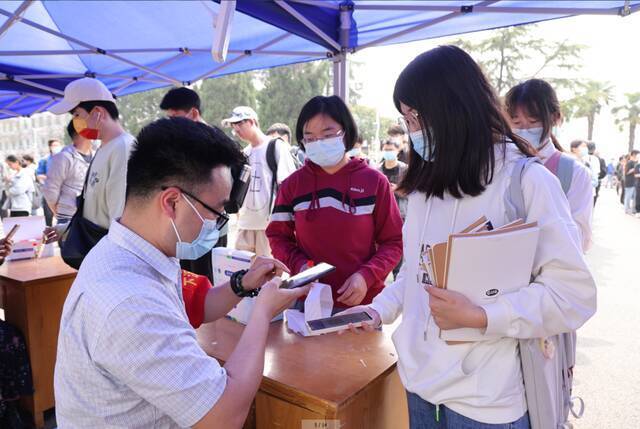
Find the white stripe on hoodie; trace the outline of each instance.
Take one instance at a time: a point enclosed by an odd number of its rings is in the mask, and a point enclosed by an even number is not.
[[[396,282],[386,288],[376,297],[371,305],[381,316],[383,323],[391,323],[402,313],[402,321],[392,336],[399,358],[398,366],[401,379],[405,388],[432,403],[445,405],[456,412],[477,421],[493,424],[505,424],[519,419],[527,410],[516,339],[545,337],[576,329],[581,326],[596,312],[596,289],[594,281],[583,257],[578,229],[572,219],[568,204],[557,178],[542,165],[532,165],[523,176],[522,187],[528,215],[526,222],[537,221],[541,230],[534,263],[534,280],[529,287],[499,297],[495,303],[484,306],[488,320],[487,341],[451,346],[438,338],[439,330],[430,314],[427,294],[417,280],[420,241],[424,231],[425,244],[434,244],[445,241],[452,229],[460,231],[484,214],[497,228],[508,222],[504,205],[504,195],[509,184],[514,163],[522,155],[513,144],[507,144],[505,153],[502,145],[496,146],[496,167],[493,181],[481,195],[457,200],[446,193],[443,199],[426,198],[421,192],[409,195],[408,214],[403,232],[405,262]],[[468,269],[475,269],[471,261]]]

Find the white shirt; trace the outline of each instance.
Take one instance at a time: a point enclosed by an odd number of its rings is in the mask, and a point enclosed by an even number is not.
[[[7,200],[5,203],[5,208],[14,211],[24,211],[31,212],[33,206],[32,203],[32,197],[35,190],[35,176],[33,170],[29,168],[21,168],[10,180],[7,192]]]
[[[216,360],[206,355],[198,344],[194,330],[188,321],[180,283],[180,267],[177,260],[166,256],[150,243],[115,221],[110,227],[108,235],[93,248],[83,262],[64,305],[61,321],[54,381],[57,424],[62,428],[166,428],[189,427],[201,420],[220,398],[226,386],[226,372]]]
[[[392,336],[398,355],[398,370],[405,388],[431,403],[444,405],[458,413],[483,423],[504,424],[518,419],[527,411],[517,338],[541,338],[577,329],[594,314],[596,307],[596,286],[580,249],[578,230],[572,219],[567,202],[558,180],[542,165],[532,165],[523,176],[522,187],[528,222],[537,221],[540,228],[538,247],[534,258],[532,283],[516,292],[499,296],[494,303],[483,306],[487,316],[486,341],[450,346],[439,338],[439,329],[430,314],[429,296],[417,280],[421,245],[444,242],[452,231],[460,231],[484,214],[496,228],[508,223],[503,197],[509,185],[514,163],[521,155],[511,143],[504,164],[502,151],[496,148],[496,167],[493,181],[482,194],[457,200],[447,193],[442,199],[433,197],[426,200],[423,193],[412,193],[408,198],[408,215],[403,229],[404,263],[397,280],[378,295],[371,305],[380,315],[384,323],[391,323],[402,313],[402,321]],[[475,267],[471,261],[469,269],[478,272],[478,280],[482,281],[482,267]]]
[[[577,160],[574,164],[572,179],[570,188],[566,196],[568,200],[573,220],[574,220],[578,227],[580,235],[580,240],[584,253],[590,248],[592,243],[592,220],[594,189],[592,185],[592,172],[583,164]],[[538,156],[544,163],[558,151],[550,141],[538,152]]]
[[[121,216],[124,208],[126,192],[126,177],[128,160],[135,138],[126,132],[108,142],[104,142],[97,151],[90,169],[88,183],[84,195],[85,199],[83,217],[92,222],[104,228],[108,228],[112,221]]]
[[[238,228],[248,230],[265,230],[268,225],[271,209],[270,205],[272,173],[267,164],[266,156],[269,139],[257,147],[247,146],[243,152],[248,156],[250,165],[252,169],[250,186],[244,202],[239,212]],[[284,141],[277,139],[276,144],[275,156],[277,163],[277,183],[279,184],[287,178],[296,168],[288,146]],[[273,196],[274,203],[276,195]]]

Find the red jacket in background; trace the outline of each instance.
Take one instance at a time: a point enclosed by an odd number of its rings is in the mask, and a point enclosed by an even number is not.
[[[271,221],[266,231],[274,257],[284,262],[293,273],[298,273],[301,267],[310,259],[315,264],[323,262],[336,266],[336,271],[319,280],[332,286],[335,307],[343,307],[337,300],[337,292],[352,273],[359,272],[364,278],[369,289],[361,304],[368,304],[383,289],[385,278],[400,261],[402,256],[402,222],[395,198],[386,177],[359,159],[354,159],[332,176],[310,161],[284,181],[279,189]]]
[[[202,324],[204,317],[204,311],[206,296],[208,292],[213,286],[206,276],[198,275],[182,269],[181,274],[183,299],[185,303],[185,309],[189,319],[190,324],[196,329]]]

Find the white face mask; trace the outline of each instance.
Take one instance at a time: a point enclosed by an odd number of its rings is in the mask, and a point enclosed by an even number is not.
[[[536,128],[522,129],[514,129],[513,132],[530,143],[536,148],[539,149],[543,146],[547,139],[542,140],[543,136],[543,127],[534,127]]]
[[[310,160],[321,167],[330,167],[338,164],[345,154],[345,148],[343,138],[341,135],[330,138],[319,140],[305,144],[305,153]]]

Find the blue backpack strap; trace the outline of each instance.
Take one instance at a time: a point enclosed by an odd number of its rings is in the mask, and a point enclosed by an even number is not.
[[[539,159],[535,157],[517,159],[513,168],[510,184],[505,195],[505,207],[509,221],[520,219],[526,220],[527,216],[522,187],[522,178],[526,170],[534,163],[539,162]]]
[[[560,182],[565,195],[567,195],[571,187],[572,180],[575,160],[571,157],[563,153],[562,153],[558,162],[557,177]]]

